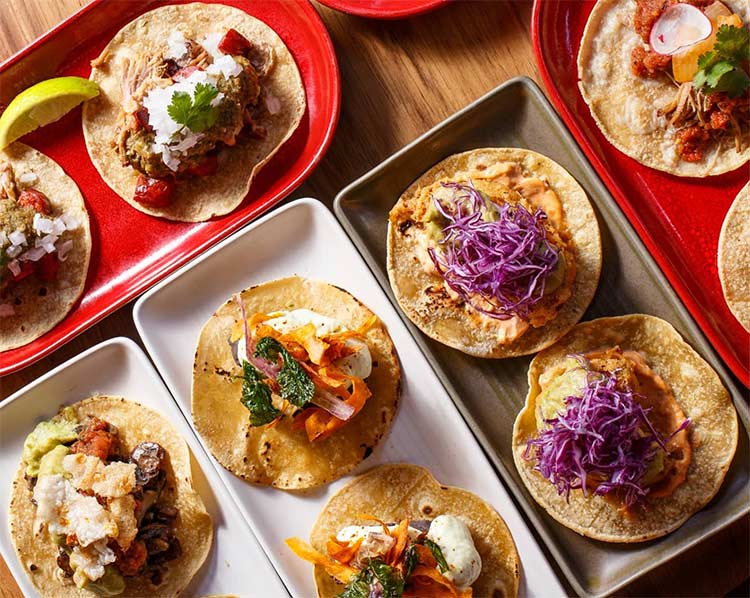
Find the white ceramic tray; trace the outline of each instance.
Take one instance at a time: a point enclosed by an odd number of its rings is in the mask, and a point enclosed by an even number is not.
[[[479,446],[388,299],[333,215],[317,200],[305,199],[289,204],[240,231],[152,289],[137,302],[134,311],[136,326],[151,356],[186,417],[190,419],[190,399],[193,356],[200,329],[215,310],[235,292],[261,282],[294,274],[322,280],[346,289],[372,309],[386,325],[398,351],[403,369],[403,395],[392,429],[369,458],[354,471],[353,475],[379,464],[391,462],[411,462],[428,468],[440,482],[468,489],[492,504],[509,525],[522,560],[521,596],[563,596],[563,590],[538,545]],[[351,476],[317,490],[292,493],[246,483],[214,463],[289,590],[296,596],[306,598],[315,595],[311,566],[297,557],[283,543],[291,535],[306,538],[322,506]]]
[[[133,341],[125,338],[117,338],[99,344],[58,367],[0,403],[0,470],[5,480],[0,486],[0,530],[0,551],[26,598],[38,595],[15,554],[8,531],[8,506],[10,498],[10,480],[18,467],[24,439],[37,423],[54,415],[61,404],[68,404],[95,394],[120,395],[157,410],[172,422],[187,442],[194,458],[192,465],[194,484],[212,518],[214,526],[213,546],[206,561],[184,594],[191,597],[223,595],[275,597],[289,595],[230,497],[207,456],[147,357]]]

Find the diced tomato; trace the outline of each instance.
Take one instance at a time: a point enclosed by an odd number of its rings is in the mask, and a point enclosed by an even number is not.
[[[117,436],[108,431],[108,424],[104,421],[98,418],[94,417],[88,423],[86,427],[81,433],[78,440],[71,447],[72,453],[79,453],[97,457],[105,461],[110,454],[114,453],[115,446],[117,442]]]
[[[38,267],[37,274],[40,279],[45,282],[52,282],[56,280],[60,264],[56,254],[45,254],[38,262]]]
[[[202,70],[197,66],[194,65],[185,67],[179,69],[172,77],[173,80],[178,81],[185,79],[191,75],[194,71]]]
[[[217,48],[222,52],[231,55],[244,55],[252,46],[250,42],[241,34],[234,29],[230,28],[219,43]]]
[[[141,174],[138,178],[135,189],[134,196],[134,200],[143,206],[156,208],[167,207],[171,204],[175,188],[175,182],[171,179],[154,179]]]
[[[45,216],[51,214],[51,209],[48,198],[41,192],[33,188],[29,188],[22,191],[19,196],[18,201],[19,205],[31,207],[37,212]]]
[[[218,159],[216,155],[208,154],[198,163],[188,168],[188,173],[194,176],[209,176],[215,174],[218,168]]]

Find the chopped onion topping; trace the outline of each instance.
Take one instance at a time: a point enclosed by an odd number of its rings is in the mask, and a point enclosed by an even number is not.
[[[274,115],[281,111],[281,102],[278,97],[274,95],[268,90],[265,97],[265,103],[269,114]]]
[[[11,316],[15,314],[15,310],[13,305],[6,303],[2,303],[4,304],[0,304],[0,317],[6,317]]]
[[[4,245],[9,242],[9,240],[6,232],[2,230],[0,230],[0,246]]]
[[[654,24],[650,32],[649,43],[653,51],[662,55],[674,55],[708,38],[712,32],[712,24],[710,19],[697,7],[684,3],[678,3],[671,6],[664,11]]]
[[[311,403],[321,408],[338,419],[343,421],[347,421],[352,418],[355,412],[354,407],[345,402],[333,394],[321,388],[316,387],[315,393],[311,401]]]
[[[527,442],[524,458],[531,459],[534,451],[537,462],[533,468],[554,484],[559,494],[565,494],[568,500],[571,489],[582,489],[584,496],[588,495],[587,482],[594,486],[594,495],[617,493],[628,507],[643,501],[650,489],[642,484],[642,479],[658,450],[666,451],[666,442],[690,424],[689,417],[666,440],[662,439],[647,417],[650,410],[642,408],[638,401],[640,395],[629,389],[619,390],[616,372],[602,373],[590,371],[581,396],[570,396],[565,399],[566,413],[545,421],[549,426]]]
[[[455,191],[449,206],[445,206],[434,196],[433,201],[437,209],[449,222],[443,229],[444,237],[437,248],[429,248],[428,252],[438,272],[448,286],[475,309],[493,318],[504,320],[516,316],[527,318],[531,308],[543,298],[546,280],[555,269],[559,260],[559,253],[547,239],[544,225],[547,215],[539,208],[532,214],[523,205],[506,203],[498,208],[490,202],[470,183],[466,185],[455,183],[442,183]],[[483,220],[483,211],[499,209],[498,219],[492,223]]]
[[[18,246],[27,244],[26,235],[22,231],[18,230],[13,232],[8,235],[12,245]]]
[[[33,172],[29,171],[30,172],[25,172],[21,174],[17,177],[17,181],[20,185],[25,186],[31,186],[35,184],[39,180],[37,175]]]
[[[187,52],[187,41],[182,32],[178,30],[176,30],[171,33],[167,39],[167,44],[168,48],[164,58],[178,60],[184,57]]]
[[[7,264],[8,268],[14,276],[18,276],[21,272],[21,268],[19,262],[15,259],[11,261]]]
[[[23,247],[22,246],[10,245],[6,250],[6,255],[11,258],[15,258],[16,257],[23,251]]]

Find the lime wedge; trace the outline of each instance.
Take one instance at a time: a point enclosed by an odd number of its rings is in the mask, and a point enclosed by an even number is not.
[[[70,76],[50,79],[36,84],[22,92],[14,98],[0,117],[0,151],[19,138],[40,127],[58,120],[79,104],[98,95],[99,87],[95,82],[83,78]]]

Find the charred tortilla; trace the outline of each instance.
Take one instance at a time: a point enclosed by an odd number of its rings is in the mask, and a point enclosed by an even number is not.
[[[474,596],[514,597],[518,595],[520,572],[520,560],[512,537],[502,517],[488,504],[476,495],[463,489],[442,485],[424,468],[409,464],[389,464],[374,468],[356,478],[341,489],[330,499],[319,515],[311,531],[310,542],[316,550],[325,553],[327,541],[345,526],[363,524],[368,525],[373,522],[359,518],[357,514],[371,515],[389,523],[405,519],[433,519],[442,514],[458,517],[469,527],[475,546],[482,559],[482,574],[472,586]],[[315,578],[319,597],[332,598],[342,592],[343,586],[339,584],[320,567],[315,567]]]
[[[557,521],[583,535],[603,541],[628,543],[646,541],[665,535],[679,527],[692,515],[704,507],[718,491],[734,456],[738,438],[738,425],[736,412],[729,394],[715,371],[687,344],[670,324],[656,317],[645,315],[628,315],[619,317],[603,318],[579,324],[557,343],[541,352],[532,361],[529,368],[529,393],[524,407],[516,419],[513,437],[513,451],[515,463],[524,483],[534,498]],[[629,516],[625,515],[620,504],[605,497],[590,494],[586,498],[580,490],[571,491],[569,499],[557,493],[555,486],[533,469],[535,461],[524,458],[527,440],[537,434],[536,401],[540,393],[540,378],[572,354],[582,354],[618,346],[624,351],[636,351],[643,357],[652,371],[669,386],[680,409],[692,421],[687,429],[692,453],[686,479],[668,496],[649,499],[647,507]]]
[[[631,53],[634,48],[643,46],[643,42],[632,25],[636,7],[636,0],[598,0],[589,18],[581,42],[578,58],[579,88],[599,128],[610,143],[627,155],[644,165],[679,176],[692,177],[703,177],[721,174],[738,168],[750,159],[750,145],[746,141],[740,152],[736,151],[734,136],[725,135],[720,144],[713,144],[700,162],[689,162],[681,159],[677,153],[675,135],[677,128],[668,125],[667,119],[659,114],[659,109],[669,104],[674,97],[677,89],[667,74],[658,78],[639,78],[631,71]],[[746,27],[750,16],[750,4],[741,0],[721,0],[739,15]]]
[[[453,155],[443,160],[420,177],[405,190],[389,214],[387,268],[392,289],[401,307],[407,315],[425,334],[442,343],[478,357],[503,358],[534,353],[554,342],[568,331],[581,317],[593,298],[601,270],[601,241],[595,213],[584,191],[571,175],[560,166],[545,156],[529,150],[512,148],[484,148]],[[427,271],[423,264],[428,246],[435,246],[419,219],[430,208],[432,191],[439,188],[442,182],[471,182],[480,190],[502,187],[502,171],[508,164],[517,166],[523,175],[545,182],[556,195],[562,207],[561,214],[549,214],[550,219],[567,239],[567,251],[572,252],[574,264],[567,271],[564,286],[568,296],[555,309],[555,316],[540,327],[530,327],[518,337],[508,341],[500,338],[497,321],[481,315],[471,305],[456,302],[446,294],[443,280],[435,270]]]
[[[0,303],[13,306],[14,314],[0,317],[0,352],[28,344],[53,328],[67,314],[83,292],[91,254],[92,246],[89,218],[82,195],[76,184],[55,161],[40,152],[20,142],[16,142],[0,153],[0,163],[9,161],[17,178],[30,173],[38,177],[32,186],[46,195],[55,216],[65,213],[75,218],[78,224],[76,229],[64,234],[75,243],[63,262],[59,262],[57,277],[51,282],[44,282],[35,275],[25,278],[0,295]]]
[[[750,332],[750,182],[740,190],[725,218],[721,231],[718,248],[718,261],[719,275],[725,299],[730,309],[742,326]]]
[[[93,68],[90,77],[101,89],[100,95],[84,107],[83,130],[90,157],[105,182],[119,195],[139,211],[173,220],[196,222],[230,212],[238,206],[246,195],[254,177],[300,124],[306,105],[305,92],[297,66],[289,50],[278,35],[269,26],[240,9],[218,4],[191,3],[163,6],[145,13],[121,29],[103,50],[104,61]],[[171,32],[178,29],[187,36],[197,37],[214,32],[224,32],[232,27],[247,38],[270,47],[273,55],[272,69],[263,80],[262,87],[279,102],[280,108],[276,114],[266,113],[256,124],[267,131],[265,139],[240,138],[235,146],[221,149],[217,174],[178,181],[173,203],[165,208],[147,207],[132,199],[139,173],[130,166],[123,166],[113,146],[118,116],[123,100],[124,58],[131,58],[138,53],[162,53]]]
[[[241,370],[234,360],[228,340],[233,325],[241,320],[240,309],[231,298],[213,314],[200,333],[194,362],[192,390],[192,415],[196,429],[215,458],[228,470],[249,482],[286,489],[303,489],[328,483],[347,473],[368,456],[390,428],[398,404],[401,386],[399,361],[391,339],[382,323],[378,322],[364,335],[372,358],[373,369],[366,382],[372,394],[361,411],[330,437],[310,443],[304,429],[292,429],[292,419],[286,417],[273,426],[254,427],[250,425],[249,412],[240,401],[242,387]],[[245,289],[240,295],[248,317],[255,313],[265,314],[281,310],[307,309],[336,320],[350,330],[355,330],[374,316],[371,311],[346,291],[325,283],[292,276]]]
[[[167,483],[160,499],[177,509],[179,514],[174,525],[182,550],[181,555],[167,564],[162,583],[155,587],[140,577],[127,578],[126,590],[118,596],[134,598],[149,595],[168,597],[179,595],[201,567],[212,547],[213,525],[201,499],[192,486],[191,458],[188,446],[169,421],[155,411],[121,397],[103,395],[92,397],[71,405],[81,421],[87,416],[99,417],[117,427],[123,450],[129,452],[139,443],[145,441],[158,442],[167,452]],[[34,533],[35,510],[31,502],[32,493],[24,477],[25,467],[23,463],[14,477],[10,506],[10,534],[25,571],[42,596],[58,598],[90,598],[97,595],[93,591],[78,588],[74,585],[65,585],[56,577],[58,548],[46,532],[41,535]]]

